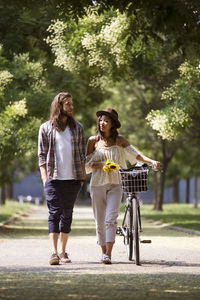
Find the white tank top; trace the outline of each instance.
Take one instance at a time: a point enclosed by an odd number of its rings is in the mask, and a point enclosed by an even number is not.
[[[65,130],[60,132],[56,131],[55,141],[56,147],[56,157],[57,163],[58,177],[55,179],[62,180],[69,180],[74,179],[74,176],[72,168],[72,152],[71,133],[69,127],[65,127],[67,128]]]

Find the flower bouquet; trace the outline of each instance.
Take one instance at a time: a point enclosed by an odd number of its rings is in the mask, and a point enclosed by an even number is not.
[[[118,164],[115,163],[108,159],[107,160],[104,166],[103,167],[103,171],[107,172],[108,174],[110,171],[114,171],[119,169],[119,168]]]

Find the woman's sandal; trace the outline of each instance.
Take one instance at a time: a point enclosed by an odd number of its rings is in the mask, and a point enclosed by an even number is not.
[[[107,255],[103,255],[102,260],[103,263],[106,264],[112,264],[111,259],[111,257]]]

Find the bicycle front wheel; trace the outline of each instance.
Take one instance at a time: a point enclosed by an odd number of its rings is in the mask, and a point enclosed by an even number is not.
[[[125,234],[124,239],[124,243],[126,247],[127,256],[130,261],[132,260],[133,254],[133,210],[131,205],[130,207],[128,207],[126,214],[126,216],[124,224],[124,228]]]
[[[134,253],[135,263],[136,265],[140,265],[140,259],[139,242],[139,235],[138,218],[138,208],[137,201],[134,197],[133,202],[133,235],[134,249]]]

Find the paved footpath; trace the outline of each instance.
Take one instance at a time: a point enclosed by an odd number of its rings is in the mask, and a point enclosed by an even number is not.
[[[46,288],[46,295],[40,284],[48,277],[46,284],[51,277],[53,281],[57,275],[58,283],[55,287],[61,286],[60,280],[63,274],[67,274],[76,279],[80,288],[87,276],[87,284],[84,282],[84,288],[88,283],[88,278],[90,278],[90,282],[94,281],[91,290],[101,282],[102,287],[107,284],[107,280],[102,278],[109,278],[111,287],[116,286],[115,275],[119,283],[128,278],[142,278],[142,284],[140,291],[132,298],[132,294],[128,293],[125,299],[142,299],[148,296],[151,300],[151,293],[154,300],[158,295],[155,293],[163,293],[163,288],[159,291],[160,285],[154,288],[154,283],[166,284],[165,292],[160,299],[176,299],[177,293],[180,293],[182,299],[186,299],[190,294],[190,299],[197,299],[200,294],[200,259],[200,237],[164,228],[148,221],[143,222],[143,231],[142,238],[152,240],[152,244],[141,244],[140,248],[141,256],[141,266],[136,266],[133,262],[127,261],[126,252],[122,237],[117,235],[112,258],[113,265],[105,265],[100,262],[100,247],[96,244],[95,227],[91,208],[77,206],[74,210],[74,218],[71,235],[69,241],[67,250],[72,261],[71,264],[55,266],[50,266],[48,262],[50,253],[49,248],[50,247],[47,230],[47,209],[43,207],[36,207],[32,213],[26,214],[19,219],[12,223],[0,228],[0,279],[3,282],[2,295],[0,286],[0,299],[26,299],[28,291],[28,282],[33,282],[34,291],[36,282],[37,282],[37,287],[43,295],[43,299],[54,299],[47,292],[51,285]],[[105,295],[109,296],[110,289],[107,285],[103,294],[96,291],[94,298],[94,293],[87,298],[83,288],[72,295],[77,295],[69,299],[75,298],[80,299],[107,299]],[[13,282],[21,287],[22,293],[20,297],[19,291],[15,294],[14,289],[10,288]],[[121,295],[124,286],[119,293],[114,295],[115,299],[124,299],[125,292]],[[33,293],[31,299],[39,299],[39,295]],[[26,282],[26,287],[21,286],[22,275],[23,273],[23,282]],[[148,294],[142,290],[145,285],[145,279]],[[33,280],[33,274],[38,277]],[[128,285],[128,279],[124,282]],[[137,282],[139,287],[141,282]],[[55,292],[54,288],[51,295]],[[118,221],[121,222],[121,216]],[[72,288],[72,291],[78,286]],[[87,292],[91,291],[87,288]],[[192,284],[188,283],[190,280]]]

